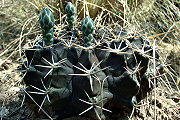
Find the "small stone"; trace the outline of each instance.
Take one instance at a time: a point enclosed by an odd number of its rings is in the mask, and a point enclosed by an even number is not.
[[[20,90],[20,88],[18,87],[12,87],[11,86],[10,91],[15,92],[19,92]]]

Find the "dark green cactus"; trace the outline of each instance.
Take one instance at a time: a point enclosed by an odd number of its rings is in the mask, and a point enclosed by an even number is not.
[[[46,7],[44,7],[40,16],[40,20],[39,18],[41,29],[42,27],[43,40],[45,43],[45,45],[49,45],[53,44],[53,31],[54,21],[54,17],[51,11]]]
[[[147,41],[141,37],[135,38],[127,38],[120,40],[111,40],[103,41],[98,45],[91,49],[85,48],[92,44],[93,40],[93,33],[95,26],[92,19],[88,15],[82,22],[81,26],[84,42],[84,47],[74,41],[70,41],[68,38],[70,34],[64,34],[64,30],[57,35],[62,34],[65,39],[58,39],[58,44],[54,44],[52,47],[42,48],[36,45],[31,49],[26,50],[27,62],[24,63],[23,68],[26,69],[26,73],[23,78],[27,87],[26,91],[26,102],[39,117],[42,113],[47,116],[43,118],[55,119],[59,120],[74,116],[83,116],[92,118],[96,120],[102,119],[106,119],[114,120],[113,116],[117,116],[117,111],[121,111],[124,106],[127,109],[133,110],[133,106],[143,99],[152,88],[152,83],[150,77],[153,67],[151,67],[149,58],[151,58],[153,53],[152,48]],[[53,43],[53,31],[54,19],[52,14],[48,8],[44,8],[40,18],[40,23],[43,30],[43,38],[47,46]],[[117,27],[117,30],[112,31],[116,35],[122,37],[127,36],[127,32],[123,31]],[[75,13],[70,9],[74,10],[69,2],[65,10],[70,11],[69,16]],[[43,40],[38,40],[39,45],[43,45]],[[104,29],[107,36],[108,34],[108,30]],[[96,32],[103,32],[97,29]],[[113,37],[110,34],[107,38]],[[79,37],[73,36],[76,40]],[[39,111],[35,111],[38,107]],[[100,36],[101,39],[105,37]]]
[[[91,45],[91,44],[93,40],[93,32],[95,28],[95,26],[93,20],[88,16],[82,21],[81,25],[81,29],[83,36],[84,43],[86,47]]]
[[[75,16],[76,10],[74,6],[71,2],[68,2],[65,8],[65,11],[67,15],[67,19],[69,26],[70,31],[72,29],[73,29],[75,22],[74,24],[75,18]]]

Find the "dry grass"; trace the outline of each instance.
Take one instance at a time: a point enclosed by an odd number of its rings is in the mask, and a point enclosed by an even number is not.
[[[95,22],[98,27],[105,28],[112,31],[114,25],[120,25],[130,33],[139,33],[152,41],[152,46],[160,51],[159,53],[161,57],[158,61],[164,65],[166,73],[159,77],[157,82],[154,80],[155,89],[148,95],[148,97],[135,107],[134,115],[130,116],[133,119],[172,119],[180,118],[178,115],[180,107],[180,93],[178,85],[180,86],[180,80],[179,76],[180,70],[180,64],[179,60],[180,56],[179,32],[178,28],[180,28],[180,11],[178,7],[178,1],[174,0],[165,0],[162,2],[159,0],[147,0],[143,1],[131,0],[116,0],[113,2],[111,0],[104,2],[106,0],[98,0],[97,4],[90,0],[86,3],[82,0],[72,0],[78,7],[79,18],[83,18],[85,15],[89,15],[94,18]],[[18,71],[18,67],[23,61],[23,49],[31,46],[31,44],[37,34],[40,33],[37,23],[38,19],[38,10],[40,10],[42,6],[48,5],[54,12],[58,16],[57,23],[61,23],[58,28],[63,27],[66,23],[61,22],[65,19],[63,12],[64,1],[56,3],[54,0],[36,0],[32,1],[28,0],[18,1],[8,0],[5,2],[2,0],[0,3],[0,19],[1,17],[0,26],[0,76],[0,118],[14,119],[8,116],[14,111],[18,110],[22,102],[22,97],[18,98],[18,95],[22,93],[21,89],[24,87],[21,82],[22,75]],[[25,113],[22,111],[13,115],[18,119],[22,118]],[[156,63],[155,56],[152,60],[152,64]],[[113,39],[118,38],[113,33]],[[17,102],[19,106],[14,106]],[[102,5],[101,3],[107,3]]]

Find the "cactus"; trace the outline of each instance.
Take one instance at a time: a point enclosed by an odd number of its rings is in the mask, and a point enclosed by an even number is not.
[[[81,29],[83,36],[84,43],[86,47],[91,45],[91,44],[93,40],[93,32],[95,28],[95,26],[93,20],[88,16],[85,18],[84,19],[81,24]]]
[[[65,8],[65,11],[67,15],[67,19],[69,26],[69,28],[70,30],[74,28],[75,16],[76,10],[74,6],[71,2],[68,2]]]
[[[54,21],[54,17],[51,11],[46,7],[44,7],[41,14],[39,19],[41,28],[42,28],[43,42],[44,40],[45,45],[49,45],[53,44],[53,31]]]
[[[149,58],[152,57],[152,49],[148,43],[141,37],[136,38],[132,37],[124,39],[103,42],[91,49],[89,49],[80,45],[76,45],[76,43],[68,47],[65,46],[62,41],[51,47],[40,47],[35,46],[31,49],[26,50],[27,62],[24,63],[24,68],[26,68],[26,73],[23,79],[27,87],[25,91],[26,95],[26,102],[37,116],[44,114],[41,118],[58,119],[67,118],[73,116],[83,116],[95,119],[105,119],[111,117],[112,115],[117,113],[114,111],[121,110],[124,106],[128,109],[132,110],[134,105],[144,98],[148,92],[153,88],[149,78],[150,72],[152,68],[149,67]],[[86,17],[81,24],[81,29],[83,33],[83,38],[85,41],[85,46],[90,46],[92,41],[92,35],[94,28],[94,24],[90,17]],[[46,19],[53,16],[47,8],[44,8],[40,18],[40,23],[43,30],[43,38],[52,33],[53,19]],[[52,35],[50,39],[46,39],[47,44],[51,43]],[[127,32],[121,32],[120,36],[126,36]],[[43,41],[37,41],[41,43]],[[35,111],[38,110],[42,112]]]

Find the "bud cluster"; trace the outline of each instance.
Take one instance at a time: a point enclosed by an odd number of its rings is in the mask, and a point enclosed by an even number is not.
[[[46,7],[44,7],[41,14],[39,19],[41,28],[42,28],[43,40],[45,43],[45,45],[51,45],[53,42],[53,31],[54,21],[54,17],[51,11]]]
[[[70,2],[68,2],[65,8],[65,11],[67,15],[67,20],[69,25],[69,29],[73,29],[74,26],[75,16],[76,11],[74,5]]]
[[[93,40],[93,33],[95,26],[93,20],[88,16],[82,21],[81,26],[81,30],[83,35],[83,39],[85,44],[85,46],[90,46]]]

